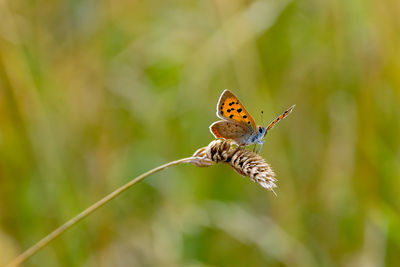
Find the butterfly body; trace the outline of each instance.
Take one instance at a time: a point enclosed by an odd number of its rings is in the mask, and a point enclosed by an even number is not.
[[[231,139],[240,146],[246,147],[245,146],[254,144],[254,150],[256,145],[260,145],[258,150],[259,152],[265,141],[263,140],[268,130],[272,128],[277,122],[287,116],[292,110],[294,105],[277,118],[274,120],[266,127],[256,125],[253,119],[241,103],[233,93],[228,90],[224,90],[219,99],[217,106],[217,115],[221,120],[210,125],[210,132],[217,138]]]

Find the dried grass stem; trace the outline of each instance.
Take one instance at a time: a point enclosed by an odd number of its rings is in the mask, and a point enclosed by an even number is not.
[[[14,259],[7,267],[13,267],[18,266],[24,262],[74,225],[128,189],[148,176],[174,165],[185,163],[191,163],[199,167],[207,167],[219,162],[228,163],[239,175],[247,176],[252,180],[267,189],[273,191],[275,178],[275,174],[270,167],[261,156],[250,151],[234,147],[232,141],[228,140],[214,140],[207,146],[196,151],[192,157],[177,160],[157,167],[135,178],[98,201],[65,223],[59,227]]]
[[[128,189],[148,176],[154,173],[158,172],[167,168],[171,166],[186,163],[192,162],[193,158],[185,158],[176,161],[170,162],[155,168],[135,178],[126,184],[122,186],[103,198],[98,201],[74,217],[56,229],[17,257],[13,261],[6,266],[9,267],[13,267],[18,266],[24,262],[52,241],[74,225],[119,195]]]

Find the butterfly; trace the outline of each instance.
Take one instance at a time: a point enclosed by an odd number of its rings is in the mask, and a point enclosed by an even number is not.
[[[257,151],[259,153],[265,141],[263,140],[268,131],[274,127],[274,125],[291,113],[295,106],[294,105],[288,109],[265,127],[256,125],[254,120],[234,94],[228,90],[224,90],[221,95],[218,102],[216,115],[222,120],[212,123],[209,128],[212,134],[217,138],[231,139],[238,145],[243,147],[254,144],[253,150],[254,152],[258,143],[260,145]]]

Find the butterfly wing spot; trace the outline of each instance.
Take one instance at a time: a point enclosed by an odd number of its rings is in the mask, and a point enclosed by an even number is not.
[[[248,116],[244,115],[243,118],[246,119],[247,117]]]
[[[222,119],[226,119],[232,122],[235,122],[244,125],[249,128],[251,128],[254,132],[256,129],[256,125],[254,121],[250,115],[242,104],[229,90],[225,90],[221,95],[217,106],[218,108],[217,116]],[[222,110],[225,113],[221,113]],[[247,117],[243,117],[244,114]]]
[[[222,111],[220,113],[222,116],[224,112]]]

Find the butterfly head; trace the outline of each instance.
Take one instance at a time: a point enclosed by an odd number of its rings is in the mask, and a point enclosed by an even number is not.
[[[267,128],[262,126],[257,126],[257,136],[259,140],[263,139],[265,136],[267,132]]]

